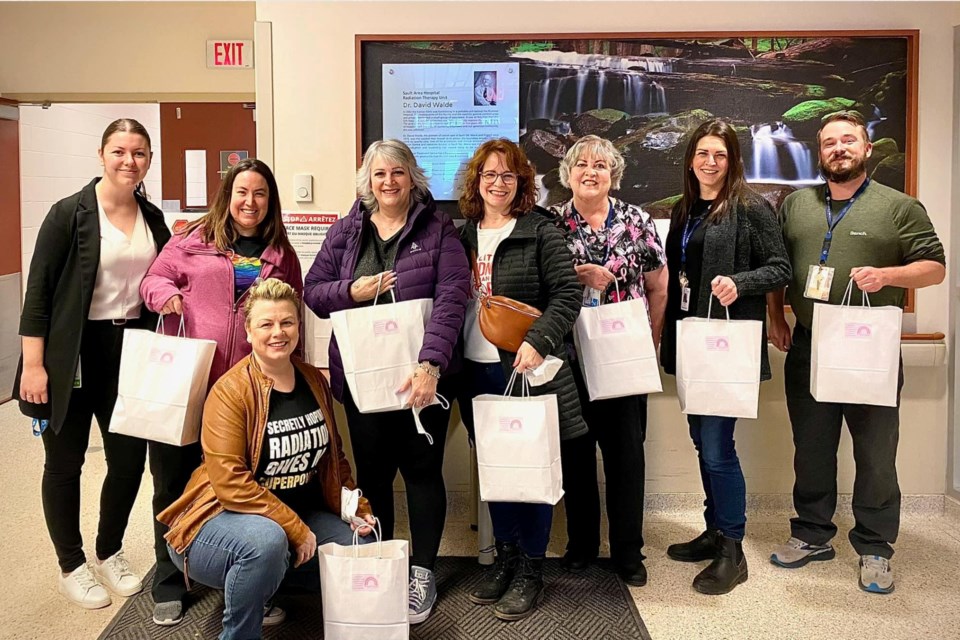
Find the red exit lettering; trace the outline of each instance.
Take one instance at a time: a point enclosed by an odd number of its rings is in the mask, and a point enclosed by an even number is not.
[[[216,42],[214,45],[214,62],[215,66],[243,66],[243,51],[244,43],[240,42],[235,43],[227,42]]]

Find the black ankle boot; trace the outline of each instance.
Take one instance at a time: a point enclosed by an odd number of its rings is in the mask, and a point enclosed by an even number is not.
[[[696,538],[688,542],[675,544],[670,545],[667,550],[667,555],[672,559],[684,562],[697,562],[705,560],[711,560],[716,557],[718,549],[717,539],[721,534],[717,531],[712,531],[708,530],[703,532]]]
[[[515,576],[508,589],[495,605],[494,614],[498,619],[509,621],[521,620],[532,614],[543,595],[544,589],[542,575],[544,558],[533,559],[522,553]]]
[[[696,576],[693,582],[694,589],[701,593],[709,595],[719,595],[729,593],[739,584],[746,581],[748,577],[748,572],[746,560],[742,550],[742,543],[718,534],[719,549],[716,556],[710,564]]]
[[[506,592],[510,585],[516,571],[520,555],[519,547],[515,544],[497,541],[496,546],[496,554],[495,563],[485,573],[481,582],[468,596],[472,603],[483,605],[496,603]]]

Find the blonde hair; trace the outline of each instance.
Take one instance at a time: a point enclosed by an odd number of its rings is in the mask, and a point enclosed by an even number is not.
[[[407,145],[398,139],[377,140],[369,146],[363,157],[361,166],[357,172],[356,185],[358,194],[366,211],[370,213],[376,213],[380,207],[371,186],[372,166],[373,162],[381,157],[398,164],[406,170],[410,177],[412,185],[411,194],[412,201],[423,202],[429,192],[429,181],[423,169],[419,166],[413,153]]]
[[[276,302],[287,301],[293,304],[297,311],[297,317],[300,318],[300,302],[299,297],[292,286],[276,278],[269,278],[264,280],[260,280],[250,287],[244,307],[245,322],[249,323],[252,310],[255,304],[260,301],[272,301]]]
[[[569,177],[571,171],[581,157],[588,155],[592,155],[606,161],[609,165],[611,176],[611,191],[619,190],[626,165],[624,158],[611,141],[599,137],[595,135],[586,135],[579,140],[570,148],[561,161],[559,167],[559,175],[561,183],[565,188],[570,188]]]

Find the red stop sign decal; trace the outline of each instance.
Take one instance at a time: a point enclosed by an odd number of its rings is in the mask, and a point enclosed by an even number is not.
[[[239,154],[235,152],[231,152],[227,159],[229,166],[235,166],[241,159]]]

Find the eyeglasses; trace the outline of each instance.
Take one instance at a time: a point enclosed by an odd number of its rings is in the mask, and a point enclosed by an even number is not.
[[[505,186],[510,186],[516,184],[518,178],[517,174],[508,172],[503,173],[499,173],[492,171],[486,171],[479,174],[485,184],[493,185],[499,177]]]

